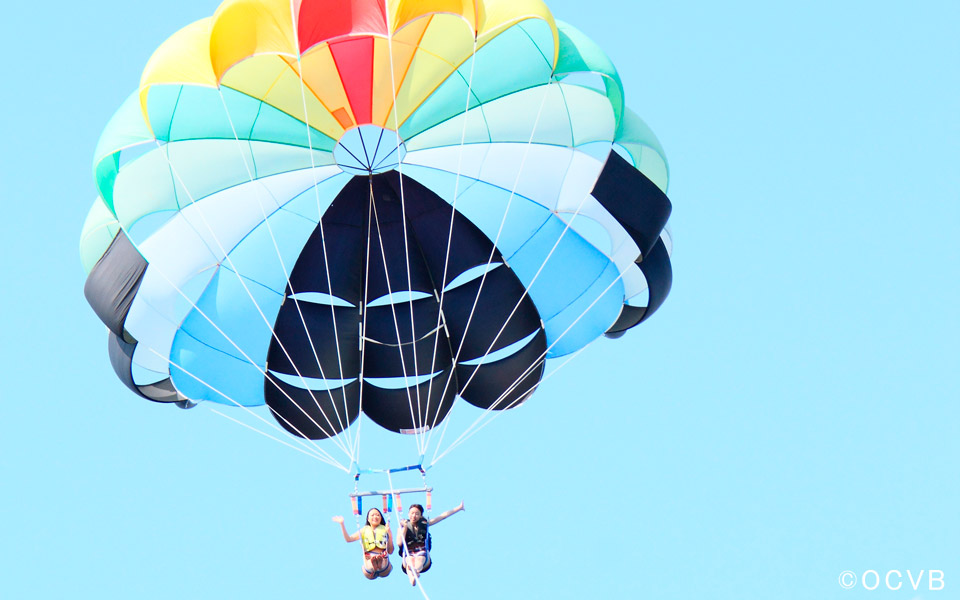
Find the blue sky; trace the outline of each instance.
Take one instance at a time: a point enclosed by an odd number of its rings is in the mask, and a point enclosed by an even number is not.
[[[960,9],[955,2],[662,3],[549,1],[554,13],[600,42],[619,68],[630,104],[656,131],[671,161],[675,280],[670,298],[654,318],[618,341],[600,340],[544,385],[525,407],[496,420],[429,472],[437,513],[464,499],[468,510],[436,527],[433,570],[423,579],[429,598],[864,598],[960,598],[960,497],[959,318],[960,232]],[[6,598],[341,597],[374,591],[392,597],[422,597],[397,576],[369,584],[359,574],[359,550],[344,544],[331,515],[349,513],[350,478],[204,409],[182,411],[137,400],[116,380],[106,357],[104,329],[85,302],[76,240],[95,192],[89,167],[100,130],[131,90],[152,50],[176,29],[215,10],[212,0],[19,4],[7,9],[2,61],[2,177],[7,215],[0,223],[2,254],[0,421],[0,595]],[[841,589],[839,575],[901,571],[901,590]],[[929,590],[929,570],[944,572],[944,590]],[[906,577],[925,571],[915,592]]]

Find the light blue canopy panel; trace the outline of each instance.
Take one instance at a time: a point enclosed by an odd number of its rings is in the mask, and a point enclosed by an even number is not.
[[[205,400],[231,404],[224,396],[247,406],[263,404],[263,375],[274,323],[284,298],[289,273],[317,224],[293,211],[282,209],[272,214],[266,223],[260,224],[231,251],[229,266],[224,262],[213,285],[208,287],[175,335],[171,352],[174,361],[183,366],[186,371],[204,381],[217,381],[216,393],[185,373],[173,373],[173,380],[179,390],[182,383]],[[295,198],[291,203],[302,203],[303,208],[316,205],[317,192],[327,205],[351,176],[342,174],[325,181],[316,193],[311,189]],[[235,360],[229,361],[218,355],[225,355]]]
[[[462,176],[463,184],[457,184],[457,174],[430,168],[410,165],[404,172],[453,205],[453,188],[460,186],[455,208],[492,240],[528,291],[544,322],[548,346],[553,345],[547,357],[560,356],[576,350],[602,334],[616,319],[624,299],[623,283],[619,281],[619,271],[611,260],[581,237],[555,214],[535,201],[491,184]],[[580,315],[570,318],[569,312],[587,306],[594,313],[581,319],[567,331],[568,327]],[[599,278],[606,282],[599,291],[595,289]],[[587,293],[595,294],[589,301],[583,302]]]
[[[210,196],[183,209],[140,245],[141,252],[150,263],[140,285],[144,293],[138,295],[127,318],[126,329],[140,342],[133,360],[148,370],[163,372],[177,328],[195,308],[220,264],[233,269],[250,279],[250,288],[263,287],[282,297],[286,282],[285,268],[291,269],[302,246],[331,198],[350,179],[335,167],[324,167],[319,169],[287,173],[238,186]],[[223,350],[242,356],[233,347]],[[263,219],[269,215],[269,228]]]

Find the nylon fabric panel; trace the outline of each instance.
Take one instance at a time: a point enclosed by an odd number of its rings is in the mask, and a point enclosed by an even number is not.
[[[139,387],[148,386],[170,378],[170,372],[165,361],[163,371],[155,371],[145,368],[138,363],[139,358],[135,349],[133,360],[131,367],[131,372],[135,384]],[[138,347],[142,345],[138,343]]]
[[[386,39],[374,38],[373,88],[372,97],[372,122],[385,128],[395,129],[397,125],[396,117],[393,111],[398,89],[402,84],[409,65],[417,50],[416,43],[430,19],[426,18],[420,22],[404,30],[392,38],[392,46]]]
[[[363,294],[364,253],[366,244],[362,209],[363,202],[355,203],[355,179],[350,179],[328,208],[301,251],[292,270],[282,306],[274,326],[275,339],[270,341],[268,360],[272,370],[309,377],[331,379],[356,376],[360,371],[359,350],[359,307]],[[354,307],[337,307],[300,301],[288,297],[299,293],[313,293],[328,294],[354,305]]]
[[[175,388],[170,377],[155,383],[137,386],[139,391],[144,397],[156,402],[176,403],[183,408],[188,408],[183,403],[188,402],[181,396]]]
[[[253,243],[258,237],[249,238],[249,232],[263,222],[264,215],[274,212],[277,207],[276,198],[265,198],[266,194],[244,194],[243,187],[228,189],[223,193],[187,207],[140,245],[140,250],[150,263],[141,285],[144,292],[131,309],[131,334],[140,336],[139,330],[151,331],[160,334],[147,345],[165,357],[169,346],[167,327],[160,328],[153,322],[158,315],[175,329],[185,318],[213,275],[212,267],[224,260],[229,250],[242,242]],[[259,238],[266,245],[269,254],[276,254],[272,241]],[[293,230],[288,233],[288,241],[297,238]],[[141,306],[148,297],[151,306]],[[142,342],[148,341],[143,337],[137,337]],[[138,333],[133,331],[134,322]]]
[[[367,296],[371,301],[391,293],[408,290],[432,293],[433,289],[430,275],[415,245],[411,231],[406,230],[407,244],[405,252],[403,222],[381,223],[378,229],[375,216],[371,234],[372,238],[368,262]],[[382,205],[378,204],[378,214]]]
[[[483,45],[474,56],[474,87],[476,94],[483,102],[536,85],[543,84],[551,80],[553,72],[553,32],[549,23],[535,19],[521,22],[499,33]],[[511,65],[509,69],[502,68],[507,64]]]
[[[342,192],[324,215],[322,228],[318,225],[313,231],[290,274],[290,285],[287,294],[310,292],[330,294],[358,306],[363,296],[363,263],[366,243],[365,230],[360,227],[364,217],[358,208],[348,206],[349,202],[343,202]]]
[[[154,128],[156,139],[165,142],[198,139],[254,140],[276,142],[319,150],[332,151],[336,141],[315,128],[307,129],[303,121],[295,116],[303,110],[290,114],[248,94],[227,87],[213,88],[171,85],[152,89],[149,119]],[[259,125],[261,118],[272,126]],[[298,92],[296,100],[302,104],[302,100]]]
[[[415,341],[405,338],[402,344],[390,343],[378,343],[369,341],[364,345],[363,370],[366,377],[382,378],[393,377],[413,377],[432,374],[452,364],[450,343],[441,331],[420,338]]]
[[[262,386],[264,395],[271,412],[279,424],[294,436],[317,440],[331,437],[341,432],[359,416],[359,382],[354,382],[343,387],[325,391],[311,391],[292,386],[267,374]]]
[[[213,21],[212,16],[197,21],[183,28],[168,38],[154,53],[146,64],[140,80],[140,101],[144,113],[149,115],[150,101],[149,93],[155,86],[173,83],[186,83],[215,88],[218,82],[210,60],[210,34]]]
[[[144,120],[137,92],[131,94],[111,118],[100,137],[94,155],[94,175],[97,187],[105,205],[112,211],[113,206],[112,189],[119,167],[119,155],[122,149],[154,142],[154,136]]]
[[[261,367],[265,362],[273,324],[283,299],[282,295],[246,280],[230,270],[219,268],[189,314],[181,324],[174,338],[173,347],[175,353],[179,337],[189,336],[208,346],[243,361],[252,360]],[[202,377],[205,369],[193,373]]]
[[[621,224],[634,240],[644,256],[651,251],[666,223],[671,212],[671,204],[667,197],[655,184],[616,153],[611,153],[606,165],[597,182],[592,194]]]
[[[614,325],[604,334],[607,338],[618,339],[624,335],[626,331],[639,324],[643,319],[647,311],[647,307],[637,307],[624,304],[621,310],[621,313]]]
[[[455,208],[483,233],[490,241],[495,241],[502,256],[510,256],[526,242],[553,215],[547,209],[535,202],[511,193],[507,190],[475,180],[470,186],[460,183]],[[447,202],[453,203],[454,190],[458,187],[455,174],[422,167],[412,166],[404,169],[405,176],[413,177]]]
[[[321,166],[332,162],[332,155],[316,152],[312,156],[303,149],[264,142],[237,143],[233,140],[194,140],[172,143],[151,151],[123,167],[117,177],[113,190],[115,214],[122,225],[130,228],[140,218],[154,212],[179,209],[220,193],[247,196],[246,203],[268,194],[263,188],[280,181],[298,185],[301,191],[338,173],[337,167]],[[229,189],[250,185],[246,192],[242,189]],[[263,198],[264,205],[269,207],[269,199]],[[262,219],[262,210],[257,213]]]
[[[408,221],[408,237],[412,237],[416,246],[415,252],[418,258],[424,262],[431,280],[431,287],[439,292],[458,275],[472,267],[486,263],[492,254],[494,263],[502,258],[489,239],[476,227],[428,188],[413,178],[404,177],[402,185],[406,204],[406,217]],[[399,196],[400,178],[388,176],[389,185]],[[444,269],[448,275],[444,281]]]
[[[89,274],[96,262],[101,258],[120,231],[120,227],[115,217],[102,199],[98,197],[94,202],[89,211],[84,223],[81,235],[80,246],[81,261],[85,272]]]
[[[649,295],[647,307],[636,307],[625,304],[617,321],[606,333],[607,337],[618,337],[629,329],[638,325],[651,316],[664,302],[672,285],[672,269],[669,256],[662,239],[658,239],[652,250],[639,265],[648,283]]]
[[[420,339],[429,334],[438,325],[439,307],[437,300],[432,296],[410,302],[405,300],[392,305],[369,307],[365,309],[366,334],[367,338],[386,344],[408,343]]]
[[[460,361],[473,360],[517,342],[541,327],[541,317],[529,296],[524,296],[524,288],[514,273],[504,266],[488,272],[485,278],[479,278],[445,293],[443,306],[445,321],[455,352],[459,348]],[[476,299],[476,309],[470,315]]]
[[[481,110],[474,110],[454,116],[406,139],[408,151],[412,152],[429,148],[460,145],[461,138],[467,144],[491,142],[527,144],[540,144],[548,146],[575,147],[595,142],[611,142],[614,138],[615,120],[607,99],[596,91],[562,83],[555,83],[548,85],[540,85],[489,101],[481,105]]]
[[[555,316],[544,322],[549,350],[546,358],[554,358],[574,352],[600,336],[616,321],[624,301],[623,283],[618,279],[619,274],[614,264],[609,264],[599,277],[580,296]]]
[[[210,401],[225,405],[258,406],[264,404],[263,389],[263,365],[255,365],[245,360],[226,354],[184,334],[178,335],[170,356],[170,375],[175,387],[193,401]]]
[[[504,205],[511,204],[510,196],[501,190],[515,187],[517,191],[512,201],[511,212],[515,213],[528,198],[545,208],[558,212],[558,216],[571,226],[572,231],[577,234],[590,229],[590,218],[607,231],[598,242],[595,236],[587,241],[616,263],[630,289],[634,290],[641,276],[633,265],[640,252],[631,238],[616,219],[607,212],[590,194],[603,167],[603,163],[579,151],[551,146],[510,144],[477,144],[458,151],[449,149],[430,149],[408,154],[408,159],[418,164],[442,169],[450,175],[435,175],[430,179],[439,180],[447,176],[451,180],[442,193],[454,194],[450,186],[459,188],[466,199],[458,202],[458,209],[485,224],[484,228],[493,238],[500,232],[500,246],[509,251],[516,242],[511,236],[516,223],[506,223],[504,231],[500,231],[493,199],[497,196],[503,198]],[[491,192],[485,205],[479,196],[475,210],[471,205],[470,193],[463,190],[476,182],[466,177],[484,180],[482,185],[499,184],[500,189]],[[422,177],[423,170],[407,167],[406,172],[412,172],[414,177]],[[457,185],[455,172],[459,165],[462,172]],[[485,215],[476,208],[488,211]],[[518,165],[525,165],[519,172]]]
[[[128,331],[139,343],[134,358],[135,365],[152,372],[166,374],[169,369],[170,350],[179,326],[189,314],[192,309],[192,304],[200,297],[215,274],[213,269],[206,270],[186,280],[177,288],[164,279],[163,274],[157,274],[154,265],[150,265],[147,270],[144,281],[127,317],[125,326]],[[154,271],[152,280],[146,279]]]
[[[118,378],[126,387],[138,395],[145,398],[149,398],[142,393],[134,382],[132,374],[132,361],[136,343],[128,343],[112,331],[108,333],[108,354],[111,365]]]
[[[599,46],[578,30],[569,24],[557,22],[560,43],[556,68],[554,73],[558,78],[566,74],[578,72],[588,72],[595,73],[603,78],[606,93],[614,112],[618,128],[621,122],[624,109],[624,95],[623,86],[618,73],[612,62]]]
[[[458,393],[469,403],[483,409],[503,410],[519,406],[535,389],[542,377],[545,366],[546,338],[542,330],[534,339],[518,352],[501,360],[476,366],[457,366],[457,377],[461,387]]]
[[[221,268],[234,271],[240,274],[247,280],[271,290],[281,295],[285,294],[288,282],[287,277],[292,271],[304,247],[316,228],[316,222],[304,217],[300,214],[281,209],[270,215],[269,219],[256,227],[239,242],[230,252],[227,259],[222,262]],[[307,205],[316,211],[317,203],[313,196],[313,190],[309,190],[303,194],[309,196]]]
[[[442,290],[460,274],[479,265],[502,262],[502,258],[491,242],[479,229],[437,197],[434,207],[430,211],[415,215],[411,215],[410,220],[415,233],[418,246],[430,272],[435,289]]]
[[[141,284],[148,263],[130,242],[126,235],[121,231],[117,235],[104,254],[96,263],[87,278],[84,287],[84,295],[98,317],[117,336],[124,337],[124,324]]]
[[[583,239],[554,214],[521,248],[507,258],[511,268],[527,289],[541,316],[546,321],[552,318],[587,290],[604,270],[613,265],[610,259]]]
[[[210,34],[210,52],[212,65],[217,76],[221,77],[226,70],[246,57],[256,54],[279,53],[294,55],[298,51],[294,40],[292,7],[293,3],[288,0],[226,0],[216,11]]]
[[[252,128],[252,124],[256,119],[260,109],[261,102],[248,96],[227,90],[182,86],[169,119],[169,125],[166,138],[158,138],[164,141],[217,138],[234,139],[238,136],[247,136]],[[151,123],[159,123],[151,114]]]
[[[451,367],[430,380],[413,387],[396,390],[380,388],[367,383],[363,383],[363,413],[383,428],[399,433],[411,433],[429,428],[443,420],[451,408],[455,399],[457,387],[455,379],[454,371]]]
[[[474,179],[505,190],[514,190],[517,195],[530,199],[547,208],[568,211],[589,208],[584,203],[601,172],[610,147],[608,143],[597,143],[597,149],[603,149],[604,160],[599,160],[581,150],[548,145],[507,142],[468,144],[462,147],[446,147],[426,149],[408,153],[405,158],[405,165],[411,164],[441,170],[455,177],[459,174],[461,191]]]
[[[393,292],[409,290],[433,293],[433,284],[429,272],[418,249],[410,227],[405,223],[398,183],[390,186],[391,179],[398,177],[396,172],[391,172],[372,179],[374,199],[370,228],[371,242],[368,255],[367,286],[367,299],[372,300]],[[368,183],[363,196],[369,198],[370,192]],[[413,197],[406,202],[412,204],[417,201]],[[354,179],[359,183],[367,183],[361,179]]]
[[[659,238],[651,251],[640,264],[640,268],[648,282],[649,288],[648,310],[644,320],[654,313],[663,303],[668,295],[672,286],[672,269],[670,257],[662,238]]]
[[[624,114],[622,124],[616,140],[617,144],[630,155],[634,166],[666,193],[669,179],[669,169],[663,148],[653,131],[649,127],[637,114],[627,108]]]
[[[373,84],[372,75],[374,60],[374,39],[369,37],[363,37],[330,44],[330,49],[338,70],[342,82],[358,125],[371,124],[372,104],[372,92]]]
[[[468,105],[468,89],[469,91],[469,110],[478,107],[480,101],[469,85],[469,71],[464,74],[461,68],[445,79],[442,84],[427,97],[423,101],[403,123],[399,130],[401,135],[406,139],[410,139],[443,122],[464,112]],[[459,137],[455,143],[459,144]]]
[[[298,35],[301,54],[305,52],[317,43],[340,36],[363,33],[387,35],[387,21],[384,3],[367,0],[303,0],[300,6],[297,23]]]
[[[360,317],[358,309],[300,302],[288,297],[278,315],[273,331],[279,341],[271,344],[267,359],[270,369],[277,372],[313,378],[332,379],[356,377],[360,373],[359,340],[359,329]]]
[[[317,46],[300,59],[299,70],[303,83],[336,120],[343,131],[358,125],[353,113],[329,44],[324,43]]]
[[[393,30],[399,29],[412,20],[426,14],[435,13],[451,13],[464,18],[472,28],[476,28],[476,18],[477,8],[473,0],[401,0],[390,4],[390,22]]]
[[[555,43],[555,21],[549,9],[542,0],[485,0],[478,5],[479,16],[478,37],[484,42],[490,37],[497,34],[514,23],[530,21],[540,24],[546,25],[550,30],[543,35],[550,35],[551,39],[538,40],[539,44]],[[555,51],[544,48],[544,52],[553,65]]]
[[[272,334],[271,327],[279,310],[287,280],[286,271],[295,261],[314,228],[314,224],[300,216],[280,210],[244,237],[230,253],[209,284],[202,279],[198,282],[205,287],[203,293],[195,302],[198,308],[194,309],[181,298],[173,304],[182,306],[190,313],[183,319],[179,330],[171,333],[170,328],[148,329],[152,333],[141,341],[150,342],[150,352],[138,357],[154,369],[163,367],[154,352],[166,357],[177,343],[177,335],[188,335],[241,361],[253,360],[263,368]],[[214,377],[202,365],[195,367],[193,374],[205,380]],[[231,397],[243,394],[231,388],[222,390]],[[180,290],[190,298],[194,296],[188,287]],[[146,313],[145,317],[150,320],[152,313]],[[142,318],[137,321],[142,325],[146,320]]]
[[[287,280],[286,271],[292,266],[314,229],[314,224],[301,216],[281,210],[276,210],[244,236],[247,225],[239,226],[234,234],[222,236],[232,239],[241,237],[208,284],[203,277],[196,284],[203,287],[202,295],[195,296],[188,285],[181,285],[179,290],[196,304],[195,309],[175,291],[169,290],[173,301],[168,314],[175,319],[178,305],[188,312],[178,329],[171,333],[171,328],[149,329],[149,354],[141,357],[145,364],[155,369],[161,367],[155,353],[163,357],[181,352],[181,343],[191,347],[194,343],[181,337],[186,336],[246,363],[251,360],[263,370],[272,334],[271,329],[281,304]],[[207,382],[217,377],[209,370],[219,368],[216,364],[206,365],[198,362],[190,369],[192,374]],[[244,380],[223,382],[220,391],[233,398],[246,396],[246,391],[238,388]],[[244,204],[227,202],[223,204],[225,212],[235,211]],[[141,326],[155,318],[150,311],[137,321]],[[263,212],[258,208],[246,212],[253,215],[252,222],[256,222],[256,214]],[[181,264],[189,263],[191,255],[188,251],[181,259]],[[230,219],[215,219],[219,226],[225,226]],[[208,205],[209,221],[216,213]],[[188,214],[195,207],[190,207],[177,216]],[[223,396],[213,395],[212,400],[223,401]],[[281,188],[273,185],[273,192],[281,194]],[[289,193],[301,189],[301,185],[294,185]],[[332,180],[326,186],[336,186],[339,182]],[[165,281],[161,275],[157,283]]]
[[[147,142],[153,142],[155,137],[145,121],[139,102],[138,95],[135,91],[124,101],[107,123],[98,141],[94,154],[94,168],[103,159],[116,153],[123,149]]]
[[[306,134],[306,122],[313,129],[323,134],[318,136],[311,133],[311,139],[316,141],[315,147],[332,148],[335,142],[343,133],[344,129],[327,107],[313,93],[304,93],[304,87],[301,81],[301,65],[294,58],[274,55],[251,56],[229,70],[221,83],[221,87],[228,87],[262,100],[269,106],[293,118],[301,124],[300,135]],[[332,61],[328,51],[326,59]],[[339,78],[335,83],[339,87]]]
[[[170,348],[171,376],[177,388],[190,398],[196,400],[208,400],[222,404],[252,406],[264,404],[258,383],[265,369],[268,346],[271,339],[271,326],[283,297],[273,291],[247,282],[245,289],[236,273],[221,268],[196,304],[197,308],[191,311],[174,335]]]
[[[545,58],[524,28],[516,24],[477,49],[476,53],[462,61],[456,59],[445,70],[442,63],[435,63],[429,77],[421,76],[417,83],[405,84],[401,91],[420,99],[409,109],[412,113],[402,114],[400,134],[407,140],[464,112],[467,100],[466,85],[472,78],[470,108],[523,90],[548,83],[552,77],[552,65]],[[508,63],[511,69],[503,70],[502,65]],[[464,37],[463,42],[472,42],[469,37]],[[450,129],[462,130],[462,125]],[[549,26],[539,22],[548,31]],[[460,135],[455,138],[459,144]],[[416,89],[424,90],[417,94]]]
[[[283,210],[299,216],[309,221],[314,225],[318,224],[322,214],[325,214],[335,198],[352,176],[346,173],[339,173],[334,176],[319,182],[315,189],[310,189],[292,199],[283,206]]]
[[[392,82],[398,85],[395,109],[385,122],[392,127],[403,123],[451,76],[464,61],[468,60],[474,49],[474,32],[459,16],[444,14],[434,14],[422,18],[408,25],[398,33],[402,45],[415,44],[416,51],[405,68],[395,70]],[[395,37],[394,47],[398,46]]]
[[[420,38],[418,45],[421,50],[439,57],[450,65],[447,74],[470,57],[474,48],[474,33],[460,15],[454,14],[435,14],[429,15],[429,25]],[[432,82],[431,90],[436,88],[442,78]]]
[[[395,123],[404,123],[410,114],[414,112],[436,87],[454,71],[456,67],[448,61],[425,50],[418,48],[411,61],[405,73],[396,96],[395,108],[388,121],[391,126]]]

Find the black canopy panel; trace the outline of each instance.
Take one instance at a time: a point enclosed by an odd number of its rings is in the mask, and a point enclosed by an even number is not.
[[[460,395],[470,403],[479,408],[501,410],[515,407],[521,403],[534,391],[542,376],[544,369],[544,356],[546,352],[546,337],[542,329],[529,343],[516,353],[495,362],[485,362],[477,366],[457,365],[457,376],[461,386],[467,385]]]
[[[652,250],[666,224],[672,209],[671,203],[665,194],[641,172],[616,153],[611,152],[592,192],[597,201],[620,223],[635,242],[644,257]]]
[[[477,227],[428,189],[413,180],[392,172],[367,177],[357,176],[344,187],[323,216],[293,268],[285,299],[276,321],[268,356],[269,373],[264,384],[268,404],[283,426],[294,435],[318,439],[334,435],[348,426],[362,412],[379,425],[394,432],[409,433],[427,430],[445,419],[458,393],[475,406],[505,408],[516,404],[539,382],[546,345],[540,316],[522,285],[490,241]],[[511,355],[477,366],[480,358],[513,345],[535,333],[535,338]],[[484,268],[490,259],[494,268]]]
[[[266,402],[275,418],[287,431],[296,436],[312,439],[323,439],[334,436],[342,431],[355,420],[359,413],[359,398],[360,384],[355,381],[344,386],[326,390],[309,390],[289,384],[268,373],[265,388]]]
[[[646,320],[664,303],[672,285],[672,269],[669,256],[662,239],[658,239],[649,253],[638,264],[647,281],[648,287],[648,296],[647,307],[638,307],[625,304],[617,321],[604,335],[613,338],[622,336],[626,331]]]
[[[383,428],[399,433],[412,433],[425,431],[443,421],[453,404],[457,388],[454,371],[451,367],[416,385],[412,380],[410,386],[397,389],[384,388],[365,381],[363,387],[363,413]]]

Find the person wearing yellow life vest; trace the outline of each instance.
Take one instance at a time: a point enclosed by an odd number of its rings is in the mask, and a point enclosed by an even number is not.
[[[367,513],[365,526],[353,534],[348,534],[342,516],[333,517],[333,521],[340,524],[343,536],[346,542],[362,541],[364,553],[363,575],[368,579],[372,580],[378,577],[386,577],[392,572],[392,566],[389,560],[389,556],[394,550],[393,536],[389,526],[389,522],[384,519],[382,514],[377,508],[371,508]]]
[[[457,507],[429,520],[423,517],[423,507],[419,504],[412,504],[408,514],[409,518],[401,521],[402,534],[399,553],[404,557],[401,568],[407,575],[411,585],[415,585],[420,575],[425,572],[433,565],[429,554],[431,543],[428,528],[456,513],[464,510],[464,505],[462,501]]]

